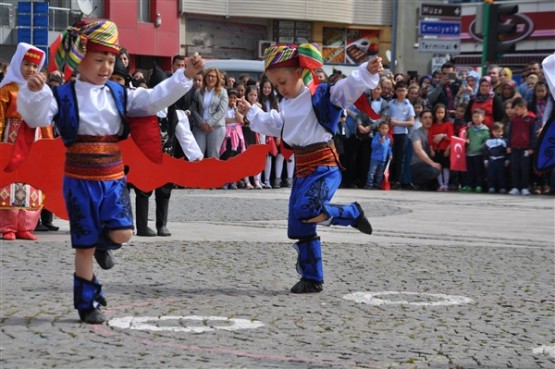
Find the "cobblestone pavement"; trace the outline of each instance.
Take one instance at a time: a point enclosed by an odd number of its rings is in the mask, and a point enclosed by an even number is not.
[[[259,191],[177,190],[173,193],[170,214],[172,237],[134,238],[129,246],[116,252],[117,264],[111,271],[97,270],[109,304],[105,310],[110,324],[92,326],[79,323],[72,302],[73,253],[70,248],[67,222],[56,219],[62,230],[39,234],[39,241],[1,241],[1,323],[0,366],[4,368],[407,368],[519,368],[555,368],[555,281],[554,204],[553,197],[515,197],[496,195],[339,190],[335,198],[336,202],[359,201],[368,214],[376,231],[370,237],[350,228],[320,228],[326,279],[323,293],[312,295],[294,295],[287,292],[298,278],[294,269],[296,254],[286,236],[287,189]]]

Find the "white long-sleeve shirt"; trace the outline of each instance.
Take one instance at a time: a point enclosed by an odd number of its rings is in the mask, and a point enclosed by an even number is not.
[[[75,89],[79,114],[79,135],[92,135],[99,136],[119,134],[122,130],[121,120],[113,97],[107,85],[95,85],[78,79],[75,82]],[[181,70],[151,89],[138,88],[134,90],[127,89],[127,116],[145,116],[154,115],[161,110],[175,102],[191,88],[193,83]],[[46,84],[41,91],[31,92],[26,84],[19,90],[17,109],[27,124],[31,127],[39,127],[49,125],[58,112],[59,107],[50,88]]]
[[[308,88],[304,86],[302,91],[297,97],[290,99],[284,98],[280,106],[280,111],[273,110],[266,112],[256,106],[252,106],[247,113],[247,118],[250,122],[250,128],[254,131],[271,136],[280,137],[283,128],[283,138],[286,143],[292,146],[305,146],[316,143],[327,142],[332,139],[332,135],[319,123],[312,107],[312,97]],[[370,73],[367,69],[367,63],[363,63],[346,78],[339,81],[331,88],[331,101],[334,105],[345,108],[353,104],[365,90],[375,88],[379,82],[379,75]]]
[[[189,120],[187,116],[183,110],[176,110],[178,122],[176,126],[175,133],[177,139],[186,157],[191,161],[195,161],[203,159],[203,154],[194,137],[193,133],[191,132]]]

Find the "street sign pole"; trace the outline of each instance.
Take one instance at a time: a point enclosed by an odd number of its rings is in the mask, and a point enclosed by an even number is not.
[[[481,57],[482,76],[485,76],[487,72],[487,68],[486,64],[487,64],[488,39],[490,35],[488,33],[490,18],[490,4],[491,0],[485,0],[483,4],[483,21],[482,34],[483,38],[482,43],[482,59]]]

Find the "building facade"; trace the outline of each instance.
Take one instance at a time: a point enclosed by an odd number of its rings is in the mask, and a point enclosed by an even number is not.
[[[477,67],[481,62],[481,39],[473,31],[477,12],[483,2],[460,0],[424,0],[420,1],[398,0],[345,0],[339,3],[331,0],[79,0],[49,0],[49,43],[53,42],[65,27],[82,19],[108,18],[118,24],[121,44],[127,48],[131,56],[131,69],[152,67],[152,61],[156,60],[164,69],[169,70],[172,56],[178,53],[190,55],[198,50],[206,59],[262,59],[264,49],[273,43],[289,43],[314,42],[320,44],[326,64],[354,66],[374,55],[380,55],[388,67],[399,72],[416,71],[422,74],[431,72],[443,60],[453,60],[458,65]],[[540,60],[555,50],[555,2],[550,0],[503,1],[503,4],[519,4],[519,31],[523,37],[518,41],[515,52],[505,55],[499,63],[517,68],[532,60]],[[453,54],[432,54],[419,51],[419,21],[423,19],[419,11],[423,3],[456,3],[462,7],[460,37],[460,48]],[[17,0],[0,0],[0,60],[8,61],[15,50],[17,42]]]
[[[180,9],[184,31],[181,47],[184,54],[189,55],[198,50],[206,58],[262,59],[264,49],[273,43],[290,43],[315,42],[321,46],[325,62],[330,64],[349,65],[358,64],[374,55],[381,55],[385,60],[386,51],[391,48],[391,26],[392,12],[391,1],[366,1],[346,0],[340,3],[328,0],[213,0],[209,2],[202,0],[180,0]]]
[[[82,20],[93,20],[101,18],[110,19],[118,25],[120,44],[129,50],[132,71],[137,67],[146,68],[151,68],[153,59],[157,61],[163,69],[169,70],[171,65],[171,58],[180,51],[180,17],[177,0],[87,0],[83,1],[71,0],[49,0],[49,15],[48,36],[50,45],[66,27]],[[17,8],[19,1],[15,0],[0,0],[0,60],[9,61],[14,52],[18,41],[17,36]]]

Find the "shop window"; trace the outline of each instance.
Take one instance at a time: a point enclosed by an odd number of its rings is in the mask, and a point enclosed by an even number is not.
[[[323,32],[323,44],[322,53],[324,62],[332,64],[359,64],[368,60],[379,53],[379,30],[375,30],[348,28],[332,28],[324,27]]]
[[[139,0],[141,1],[137,1],[138,13],[138,21],[147,23],[151,22],[151,1],[149,0]]]

